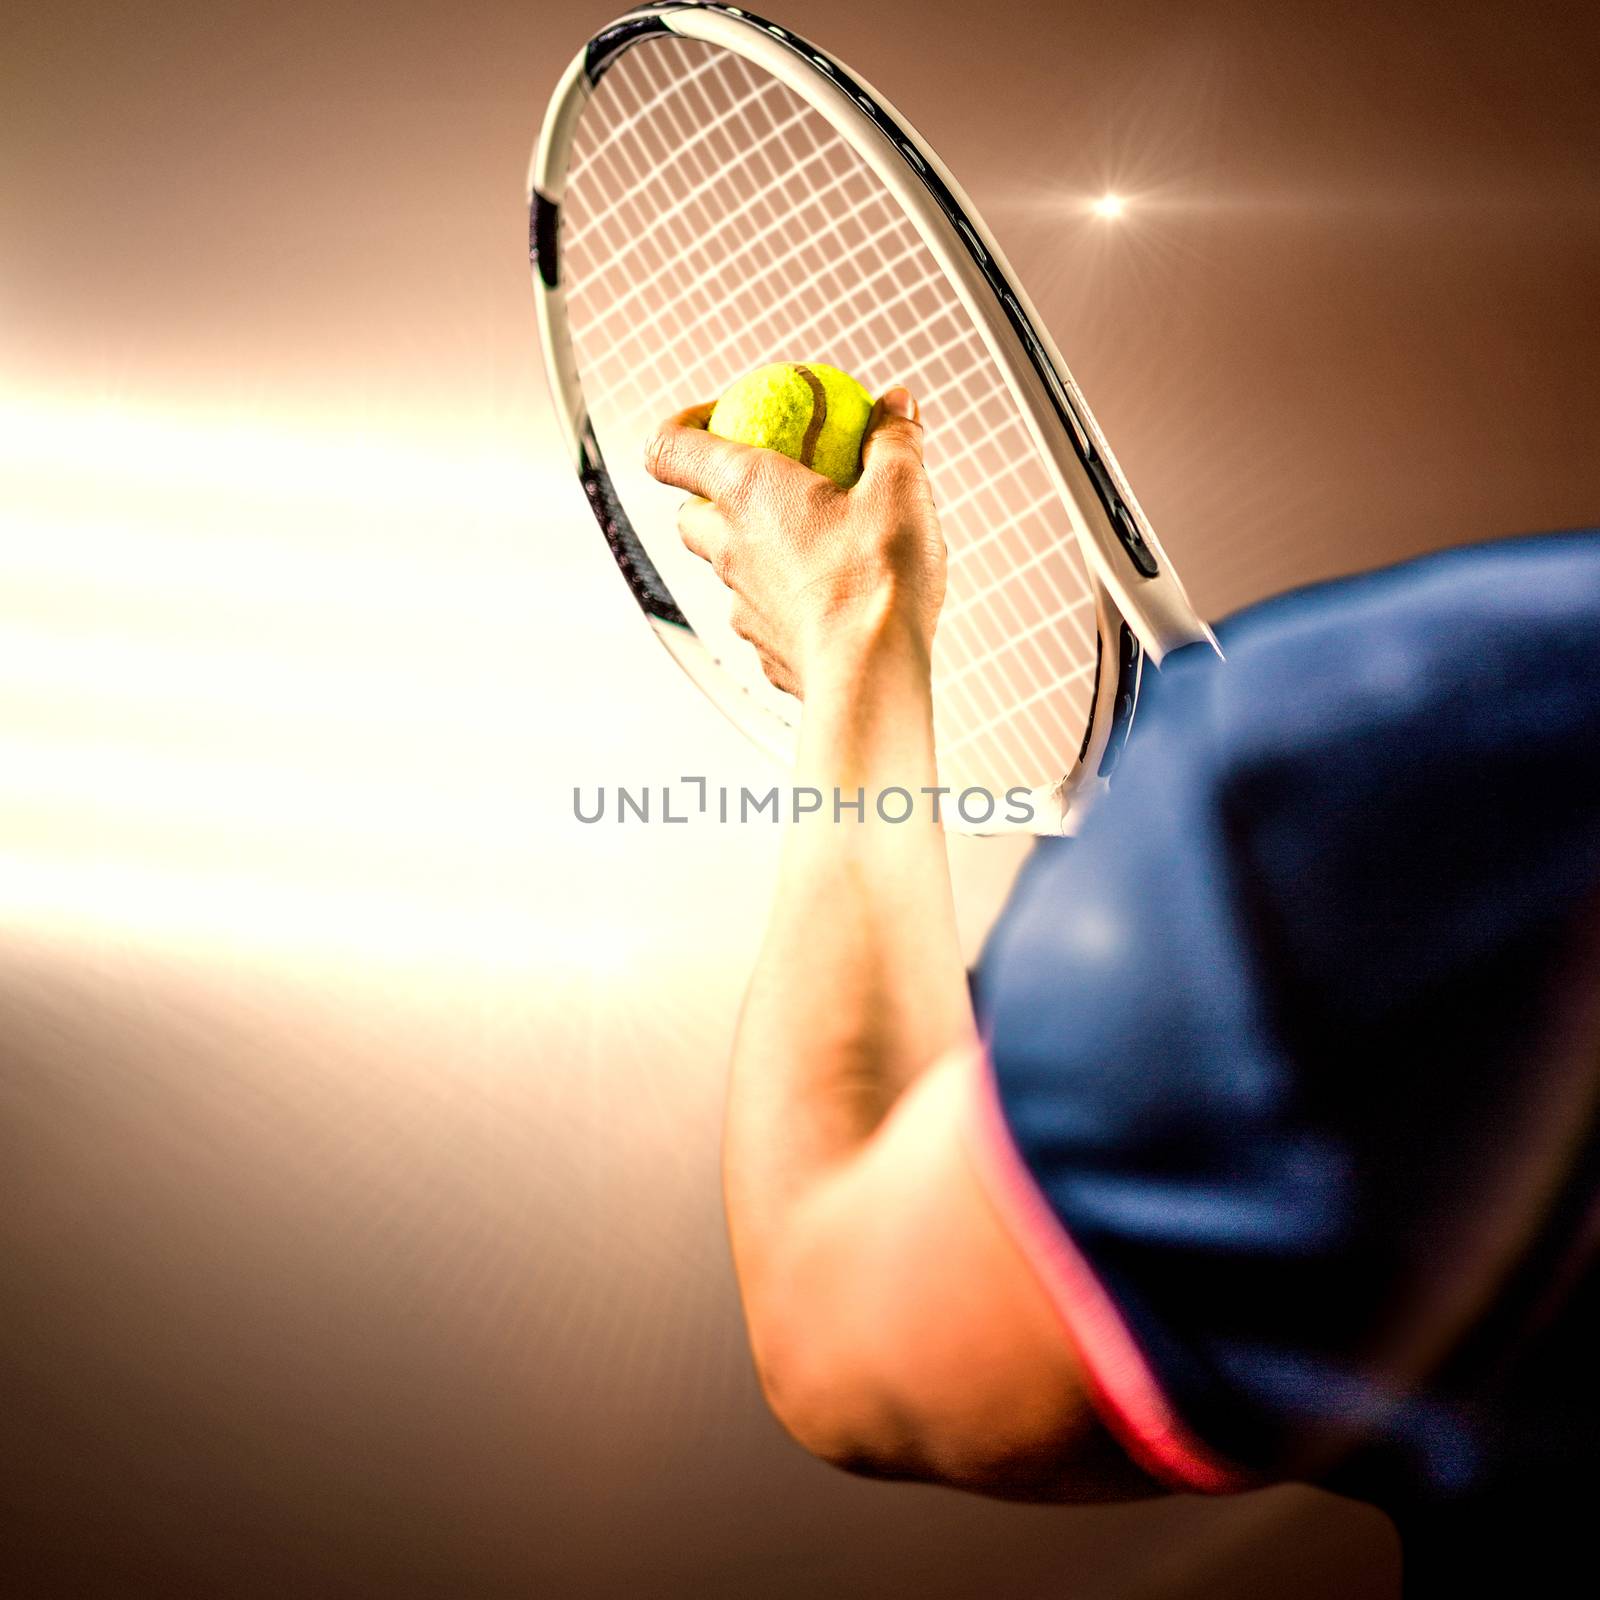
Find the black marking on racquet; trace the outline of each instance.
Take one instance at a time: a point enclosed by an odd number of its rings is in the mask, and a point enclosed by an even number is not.
[[[1112,710],[1109,734],[1097,771],[1101,779],[1108,779],[1120,760],[1132,728],[1143,667],[1143,649],[1127,622],[1120,619],[1118,633],[1118,694]],[[1098,690],[1099,664],[1097,659],[1096,686]]]
[[[623,18],[595,36],[588,45],[585,60],[585,74],[592,90],[606,71],[625,50],[647,37],[670,32],[662,16],[649,13],[683,8],[681,0],[666,0]],[[705,9],[724,10],[729,8],[711,5]]]
[[[579,477],[595,517],[619,567],[642,610],[654,617],[688,628],[690,624],[674,600],[651,559],[636,534],[614,488],[587,413],[583,415],[579,430]]]
[[[559,261],[557,240],[559,220],[559,206],[535,188],[533,195],[529,237],[530,262],[547,288],[556,289],[559,279]]]

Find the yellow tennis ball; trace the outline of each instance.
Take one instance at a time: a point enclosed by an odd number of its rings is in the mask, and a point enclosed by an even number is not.
[[[708,422],[709,431],[739,443],[777,450],[848,488],[860,475],[860,448],[874,400],[865,388],[848,374],[822,363],[776,363],[761,367],[737,381],[720,397]]]

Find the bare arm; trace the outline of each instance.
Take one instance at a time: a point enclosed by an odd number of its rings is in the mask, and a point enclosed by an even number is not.
[[[735,1263],[756,1363],[773,1410],[816,1453],[860,1471],[931,1478],[1000,1493],[1048,1498],[1097,1497],[1114,1478],[1123,1494],[1149,1489],[1130,1468],[1123,1477],[1087,1406],[1077,1356],[1018,1251],[988,1208],[960,1140],[978,1050],[958,942],[943,831],[933,819],[936,776],[928,660],[944,584],[944,549],[920,455],[921,424],[881,402],[868,433],[861,482],[845,492],[791,461],[707,436],[704,407],[676,418],[651,446],[651,471],[699,495],[679,519],[684,538],[734,592],[733,626],[756,646],[772,680],[805,700],[795,784],[822,790],[824,806],[788,831],[775,904],[737,1030],[725,1132],[725,1192]],[[835,813],[834,793],[863,807]]]
[[[823,790],[825,808],[788,831],[769,927],[746,996],[734,1048],[724,1150],[726,1200],[735,1259],[754,1334],[804,1326],[797,1307],[781,1310],[793,1283],[785,1268],[784,1247],[806,1198],[862,1150],[908,1085],[937,1058],[975,1034],[957,938],[942,828],[931,821],[932,799],[919,792],[935,785],[926,646],[890,613],[839,651],[808,687],[795,782]],[[906,822],[890,822],[877,815],[877,798],[892,789],[914,796],[918,808]],[[834,792],[863,797],[864,820],[831,814]],[[887,815],[904,802],[894,793]]]

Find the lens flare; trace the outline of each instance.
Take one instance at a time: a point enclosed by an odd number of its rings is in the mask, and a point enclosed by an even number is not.
[[[617,918],[613,863],[648,853],[647,837],[577,825],[566,802],[577,778],[643,781],[655,774],[654,751],[618,768],[597,704],[625,704],[658,647],[600,607],[613,582],[571,475],[510,450],[349,429],[336,433],[283,417],[195,415],[67,403],[0,391],[0,931],[51,929],[87,938],[115,933],[168,947],[463,963],[603,976],[621,970],[649,940],[648,917]],[[585,663],[583,698],[556,691],[576,660]]]

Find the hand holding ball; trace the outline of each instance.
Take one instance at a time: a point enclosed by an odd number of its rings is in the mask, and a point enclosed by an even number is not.
[[[868,391],[850,375],[825,364],[774,363],[760,368],[736,381],[717,402],[707,423],[708,431],[738,443],[777,450],[848,489],[859,477],[861,446],[874,401]]]

